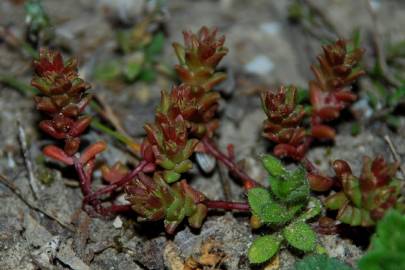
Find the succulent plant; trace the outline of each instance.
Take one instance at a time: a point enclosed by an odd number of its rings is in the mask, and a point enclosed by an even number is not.
[[[192,167],[192,163],[189,159],[193,153],[198,141],[197,139],[189,139],[188,136],[187,127],[186,123],[181,115],[178,115],[175,119],[171,119],[166,115],[157,112],[156,117],[156,124],[146,124],[145,129],[147,133],[147,138],[143,144],[145,144],[144,148],[152,152],[156,161],[155,162],[164,170],[163,175],[164,179],[169,183],[175,182],[180,179],[182,173],[186,172]]]
[[[405,259],[403,255],[405,248],[405,216],[396,210],[391,210],[386,213],[383,219],[378,222],[376,227],[376,231],[371,240],[370,248],[363,257],[359,260],[358,264],[359,270],[388,270],[405,269]]]
[[[261,97],[263,109],[267,116],[267,118],[264,123],[263,132],[263,136],[276,143],[277,144],[274,149],[274,154],[277,156],[289,156],[299,160],[304,156],[306,150],[305,147],[305,140],[306,132],[304,128],[300,126],[305,114],[303,106],[297,104],[297,90],[294,86],[286,87],[281,86],[275,94],[269,91],[263,92]]]
[[[361,76],[364,75],[364,71],[360,69],[356,69],[356,65],[358,64],[362,57],[364,50],[360,48],[356,48],[349,53],[347,49],[347,42],[339,39],[336,43],[323,46],[324,55],[318,56],[319,66],[314,65],[311,67],[316,79],[309,82],[309,91],[311,104],[313,108],[312,116],[313,128],[322,128],[317,126],[322,121],[326,121],[333,120],[339,117],[340,113],[345,107],[356,99],[356,95],[350,91],[350,85]],[[313,130],[313,136],[316,136],[317,131]]]
[[[300,167],[293,171],[289,171],[283,166],[279,160],[270,155],[262,157],[263,164],[269,174],[269,178],[270,190],[262,188],[253,188],[248,191],[248,200],[253,216],[253,227],[260,227],[256,224],[270,226],[275,231],[272,235],[267,235],[256,238],[249,249],[248,256],[251,263],[262,263],[268,260],[276,254],[284,242],[294,248],[303,252],[310,252],[314,250],[316,246],[316,234],[306,222],[320,213],[321,209],[320,201],[310,196],[309,187],[306,177],[306,173],[304,168]]]
[[[89,102],[92,97],[85,92],[90,88],[90,85],[78,77],[77,62],[75,59],[71,59],[65,64],[60,53],[41,49],[39,59],[34,61],[35,75],[32,81],[32,85],[40,91],[41,95],[35,96],[36,108],[50,116],[51,119],[41,121],[39,125],[44,132],[56,139],[63,139],[65,142],[64,151],[67,155],[71,156],[78,151],[80,144],[80,136],[91,122],[91,116],[82,116],[81,114]]]
[[[382,157],[378,157],[373,160],[369,157],[365,157],[363,163],[363,168],[360,177],[354,176],[348,163],[341,160],[336,160],[333,165],[336,175],[342,187],[342,190],[328,197],[325,204],[328,209],[334,210],[338,210],[337,219],[342,222],[355,226],[373,226],[378,220],[382,218],[387,210],[391,208],[400,207],[401,203],[399,199],[400,195],[400,185],[399,180],[394,177],[399,164],[387,164]]]
[[[339,39],[337,42],[323,47],[324,54],[318,57],[319,66],[314,65],[311,67],[316,79],[309,82],[309,93],[311,106],[311,110],[304,109],[303,106],[297,104],[297,89],[293,86],[285,87],[281,87],[274,93],[268,91],[262,94],[262,100],[263,108],[268,118],[264,123],[264,130],[263,135],[268,139],[276,144],[273,151],[276,156],[281,157],[290,157],[296,160],[302,160],[305,156],[307,150],[313,139],[334,139],[335,135],[335,130],[331,127],[323,123],[327,121],[333,120],[339,117],[341,111],[356,99],[356,95],[348,87],[365,72],[355,68],[362,56],[364,50],[357,48],[348,53],[347,46],[347,42]]]
[[[218,106],[218,101],[220,97],[219,93],[211,91],[207,92],[201,87],[192,87],[186,84],[182,84],[178,86],[174,86],[170,94],[166,91],[162,91],[162,96],[160,105],[157,109],[157,112],[167,115],[172,118],[181,115],[187,122],[187,126],[194,135],[200,137],[206,134],[212,134],[214,130],[218,127],[218,121],[214,119]]]
[[[173,87],[171,92],[162,91],[160,106],[156,108],[155,123],[145,125],[147,137],[142,146],[142,154],[143,158],[158,165],[163,171],[163,178],[169,183],[177,182],[181,177],[181,173],[188,171],[192,167],[192,163],[189,159],[194,152],[200,137],[211,136],[218,125],[215,115],[218,107],[219,94],[211,91],[213,86],[225,78],[224,74],[215,72],[215,68],[227,51],[224,45],[224,37],[216,38],[217,30],[210,30],[203,26],[198,33],[184,32],[185,47],[177,43],[173,45],[180,63],[175,67],[183,83]]]
[[[26,36],[29,42],[33,45],[37,46],[39,41],[39,37],[42,33],[47,31],[45,30],[50,27],[50,21],[49,17],[43,7],[41,0],[30,0],[25,3],[25,10],[26,14],[25,21],[27,25],[27,29]]]
[[[189,186],[185,180],[180,181],[172,185],[168,185],[162,174],[157,172],[153,176],[153,178],[141,173],[133,182],[125,187],[126,197],[130,202],[133,210],[146,220],[151,221],[163,220],[167,233],[172,234],[186,216],[191,227],[199,228],[207,213],[207,207],[201,203],[205,198],[202,194]]]
[[[203,27],[195,34],[189,31],[184,31],[183,33],[185,46],[183,46],[178,43],[173,44],[179,63],[176,67],[176,70],[182,82],[193,87],[202,87],[205,91],[209,91],[217,84],[225,79],[226,75],[223,73],[215,71],[216,67],[223,57],[227,54],[228,50],[224,45],[225,40],[225,36],[217,37],[217,28],[210,29],[206,27]]]

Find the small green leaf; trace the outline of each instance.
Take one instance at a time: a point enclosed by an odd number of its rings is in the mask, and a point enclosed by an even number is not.
[[[130,82],[133,82],[139,74],[141,70],[142,66],[142,64],[134,62],[130,62],[129,64],[128,62],[123,71],[123,73],[124,75],[126,80]]]
[[[145,56],[147,60],[147,61],[151,61],[155,59],[162,51],[164,47],[165,39],[164,35],[161,31],[153,36],[153,38],[149,44],[145,49]]]
[[[309,225],[301,221],[292,223],[283,230],[283,236],[291,246],[304,252],[309,252],[314,250],[316,246],[316,237],[315,233]]]
[[[284,205],[280,204],[276,202],[272,202],[272,203],[267,205],[263,208],[261,213],[262,215],[260,216],[264,223],[266,223],[274,225],[281,225],[286,223],[292,220],[297,213],[297,212],[301,210],[303,206],[302,204],[299,204],[288,207]]]
[[[260,218],[263,223],[278,225],[283,224],[291,220],[294,216],[303,206],[302,204],[293,205],[288,207],[273,200],[270,194],[266,189],[260,188],[253,188],[248,191],[248,201],[253,214]]]
[[[320,214],[320,213],[322,209],[322,205],[319,199],[315,198],[316,197],[311,197],[308,203],[307,210],[301,215],[299,219],[302,220],[308,220]]]
[[[269,181],[270,187],[272,191],[276,198],[284,203],[293,203],[305,201],[309,196],[309,186],[308,182],[306,178],[306,172],[304,168],[300,165],[295,171],[286,173],[284,176],[280,177],[269,175]]]
[[[141,71],[139,75],[139,79],[146,82],[153,82],[156,78],[156,74],[155,70],[151,67],[144,67]]]
[[[285,175],[286,173],[286,171],[280,160],[271,155],[266,155],[262,158],[262,162],[265,168],[268,172],[271,175],[279,177]]]
[[[329,209],[333,210],[337,210],[341,208],[348,200],[344,192],[338,192],[328,197],[325,202],[325,206]]]
[[[361,130],[361,126],[359,122],[354,122],[351,126],[351,134],[352,136],[356,136],[360,134]]]
[[[267,204],[271,203],[272,201],[270,194],[266,189],[262,188],[253,188],[248,191],[248,202],[251,209],[254,214],[260,217],[261,216],[263,207]]]
[[[295,264],[293,270],[354,270],[351,267],[335,258],[331,258],[326,255],[310,255],[299,261]]]
[[[261,263],[265,262],[272,258],[278,251],[280,247],[281,243],[281,238],[274,235],[268,235],[260,237],[256,238],[250,247],[248,251],[248,256],[250,263],[258,264]]]
[[[97,66],[93,72],[93,76],[94,76],[96,80],[105,81],[110,81],[115,79],[119,76],[120,76],[121,71],[120,70],[120,65],[117,61],[113,60],[111,61],[105,62],[101,65]]]
[[[164,171],[163,176],[165,180],[167,183],[171,183],[175,182],[179,180],[181,176],[180,174],[174,171]]]

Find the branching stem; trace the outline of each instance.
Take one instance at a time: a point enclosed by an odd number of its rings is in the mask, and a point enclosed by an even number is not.
[[[213,209],[233,210],[241,211],[242,212],[250,212],[250,208],[247,202],[234,202],[218,200],[206,200],[202,202],[202,203],[206,205],[208,208]]]
[[[95,199],[99,196],[113,191],[120,187],[121,187],[128,183],[134,178],[141,172],[142,172],[143,168],[149,164],[147,161],[141,161],[134,169],[120,180],[112,184],[105,187],[101,188],[93,193],[90,194],[84,197],[83,202],[84,206],[85,205],[89,202],[93,201]]]
[[[211,154],[219,161],[225,165],[231,172],[242,180],[245,187],[251,187],[262,186],[261,184],[249,177],[246,173],[241,170],[237,164],[235,164],[233,160],[219,150],[215,144],[207,137],[202,138],[202,142],[204,145],[206,151]]]

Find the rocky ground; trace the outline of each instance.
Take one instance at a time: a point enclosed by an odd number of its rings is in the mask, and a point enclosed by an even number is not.
[[[137,224],[135,215],[119,216],[113,220],[92,219],[80,210],[82,196],[73,174],[41,160],[40,148],[50,141],[37,130],[38,114],[34,109],[32,99],[6,86],[0,85],[0,171],[2,178],[6,178],[10,188],[0,183],[0,269],[165,269],[178,269],[187,258],[202,258],[209,248],[220,260],[220,269],[254,269],[249,265],[246,254],[249,245],[255,236],[250,229],[248,216],[236,214],[216,212],[209,216],[201,230],[191,230],[185,226],[180,227],[175,237],[166,235],[161,224]],[[350,37],[354,29],[360,29],[366,52],[364,64],[370,69],[376,58],[373,39],[377,29],[384,44],[405,39],[405,3],[401,1],[371,1],[371,7],[364,1],[334,0],[322,1],[307,1],[335,30],[311,26],[308,30],[302,25],[293,24],[288,21],[288,8],[292,1],[242,0],[218,0],[202,1],[172,0],[168,2],[164,21],[168,36],[162,61],[170,66],[176,62],[170,43],[181,39],[181,30],[186,29],[197,30],[201,25],[216,26],[227,36],[226,44],[230,51],[223,64],[231,76],[221,88],[226,90],[221,110],[221,127],[218,133],[219,145],[234,144],[237,157],[245,160],[246,168],[253,177],[264,182],[265,175],[256,157],[268,150],[268,144],[259,136],[264,115],[261,110],[258,90],[281,84],[295,84],[304,88],[312,76],[309,67],[320,50],[322,37],[333,36],[334,31],[345,37]],[[103,0],[43,0],[44,6],[52,20],[55,43],[80,59],[81,72],[93,85],[93,91],[103,98],[120,118],[127,132],[134,137],[142,137],[144,122],[153,120],[153,108],[159,99],[161,89],[168,89],[173,82],[162,76],[153,84],[140,83],[111,87],[92,81],[91,69],[103,59],[111,57],[114,46],[114,31],[106,13],[124,17],[139,16],[136,7],[139,1],[121,0],[114,6]],[[357,106],[358,118],[349,117],[337,125],[338,135],[334,144],[317,146],[310,151],[309,158],[317,163],[322,170],[327,171],[329,162],[338,158],[348,160],[358,172],[362,156],[381,154],[392,161],[391,153],[383,137],[389,134],[399,154],[405,158],[405,118],[401,117],[397,132],[391,131],[383,121],[370,121],[365,115],[372,109],[359,102]],[[32,74],[30,58],[0,40],[0,74],[13,74],[27,84]],[[325,246],[329,254],[352,264],[365,251],[348,240],[336,235],[320,236],[321,244]],[[0,5],[0,26],[8,26],[20,37],[24,29],[24,7],[19,0],[1,0]],[[218,171],[207,177],[200,177],[196,168],[192,184],[212,199],[224,199]],[[31,190],[19,140],[17,121],[26,133],[38,188],[36,199]],[[109,141],[110,149],[101,157],[102,161],[130,160],[126,151],[115,141],[104,134],[91,130],[86,136],[90,139],[103,139]],[[300,255],[283,250],[280,255],[267,269],[288,269]],[[244,200],[242,188],[231,180],[231,200]],[[359,95],[363,101],[372,85],[367,77],[359,83]],[[356,121],[362,125],[362,131],[356,136],[351,135],[351,124]],[[53,181],[47,185],[39,180],[50,176]],[[374,22],[370,12],[374,12],[378,18]],[[126,3],[133,6],[125,8]]]

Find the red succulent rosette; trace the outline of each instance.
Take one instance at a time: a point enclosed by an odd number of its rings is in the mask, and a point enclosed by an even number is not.
[[[56,139],[65,139],[65,144],[64,151],[71,156],[78,151],[80,143],[79,137],[89,125],[91,121],[91,116],[80,116],[92,97],[85,92],[90,88],[90,85],[78,77],[77,63],[75,59],[71,59],[65,65],[60,52],[53,52],[46,49],[41,49],[39,59],[34,61],[35,74],[31,84],[42,93],[34,97],[37,109],[49,115],[51,119],[41,121],[39,127],[46,133]]]
[[[305,141],[306,133],[305,129],[301,127],[301,123],[305,114],[303,106],[296,104],[297,96],[297,90],[294,86],[284,87],[280,87],[276,93],[269,91],[264,92],[261,97],[262,101],[262,106],[268,118],[264,121],[263,136],[277,144],[274,149],[274,154],[277,156],[288,156],[298,160],[304,156],[306,149]]]

